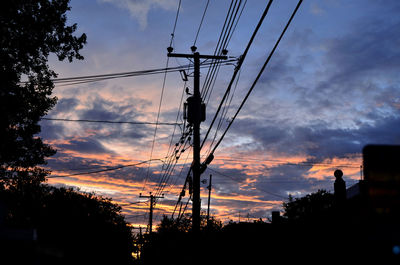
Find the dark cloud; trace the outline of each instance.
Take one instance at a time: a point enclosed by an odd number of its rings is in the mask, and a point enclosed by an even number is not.
[[[399,18],[392,21],[377,19],[370,20],[365,21],[361,21],[355,25],[351,33],[339,38],[327,40],[327,62],[333,63],[337,66],[341,66],[338,70],[350,73],[354,75],[359,73],[366,74],[362,72],[374,70],[378,72],[396,71],[392,67],[399,68],[400,66],[398,44],[400,38],[400,34],[398,30],[400,23]]]
[[[78,157],[72,156],[68,153],[64,153],[63,150],[59,150],[53,157],[49,158],[48,162],[48,166],[53,170],[58,171],[64,171],[68,173],[74,173],[80,171],[85,172],[90,170],[97,169],[108,166],[109,161],[100,160],[98,159]]]
[[[83,139],[75,140],[70,140],[68,144],[58,144],[57,147],[61,149],[66,149],[79,152],[81,153],[92,154],[112,153],[113,152],[109,150],[104,147],[98,140],[91,138],[81,138]]]
[[[62,98],[58,100],[56,105],[52,111],[51,112],[52,116],[53,115],[60,113],[64,113],[68,112],[73,111],[74,108],[79,104],[79,100],[75,98]]]
[[[342,157],[348,154],[360,153],[365,145],[372,143],[383,144],[395,144],[400,142],[400,130],[397,128],[400,123],[400,116],[395,117],[390,117],[376,120],[372,124],[368,123],[361,124],[358,128],[351,129],[331,128],[331,124],[322,122],[314,125],[292,127],[291,125],[269,121],[263,124],[248,119],[244,120],[237,120],[233,128],[233,132],[236,137],[244,136],[251,137],[258,143],[259,151],[267,151],[290,155],[296,155],[307,154],[321,160],[335,156]],[[249,126],[249,124],[258,124],[255,126]]]
[[[40,121],[41,131],[39,135],[43,140],[47,141],[49,140],[64,139],[64,135],[63,134],[64,128],[63,124],[51,121],[45,120]]]

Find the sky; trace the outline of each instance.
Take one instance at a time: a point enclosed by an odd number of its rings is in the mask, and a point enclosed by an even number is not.
[[[334,171],[341,168],[348,188],[361,178],[362,150],[366,144],[400,144],[400,74],[400,2],[395,0],[305,0],[301,6],[251,94],[214,154],[215,158],[203,174],[201,188],[202,210],[207,210],[208,180],[212,173],[211,214],[224,221],[238,221],[239,215],[243,218],[268,220],[273,210],[282,211],[282,204],[289,196],[300,197],[321,189],[333,191]],[[157,201],[155,212],[155,224],[165,215],[171,216],[191,163],[192,150],[188,141],[181,149],[182,126],[160,125],[94,123],[41,120],[42,138],[58,150],[57,154],[49,159],[46,167],[53,172],[47,183],[57,186],[67,186],[109,197],[122,206],[122,212],[133,226],[146,226],[148,216],[149,200],[138,195],[164,194],[164,198]],[[67,24],[78,23],[77,35],[87,33],[87,44],[81,52],[85,61],[60,62],[52,56],[48,63],[62,78],[163,68],[190,64],[188,59],[167,58],[167,47],[171,45],[176,53],[191,53],[190,48],[195,43],[200,54],[214,54],[231,2],[227,0],[209,1],[182,0],[174,32],[179,0],[71,0]],[[182,103],[188,96],[183,90],[194,91],[192,74],[186,84],[178,71],[173,73],[122,78],[67,86],[57,85],[52,93],[59,99],[57,105],[48,113],[47,118],[116,121],[182,123]],[[243,63],[239,76],[235,81],[219,130],[211,129],[209,139],[219,139],[255,79],[297,4],[296,0],[274,1]],[[235,60],[242,54],[268,2],[259,0],[241,1],[240,9],[241,15],[227,43],[228,56]],[[233,74],[236,62],[221,66],[204,101],[207,106],[207,119],[201,125],[201,139],[205,134]],[[202,160],[207,156],[212,141],[207,141],[202,150]],[[207,78],[208,68],[201,68],[201,88]],[[120,169],[88,174],[83,173],[135,164]],[[184,207],[188,199],[188,191],[182,201]],[[174,151],[175,144],[180,148],[176,155]],[[164,175],[168,167],[172,174]],[[189,201],[187,212],[192,208]]]

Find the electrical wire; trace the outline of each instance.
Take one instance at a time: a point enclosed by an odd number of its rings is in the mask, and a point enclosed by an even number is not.
[[[258,31],[260,28],[265,18],[268,13],[273,0],[270,0],[267,5],[255,29],[254,30],[252,35],[241,57],[239,58],[238,63],[235,69],[229,84],[227,88],[215,114],[210,125],[204,138],[200,148],[202,148],[205,143],[213,125],[214,125],[215,120],[216,120],[225,100],[227,97],[242,65],[252,44],[256,35],[257,35]]]
[[[169,73],[172,72],[176,72],[181,71],[187,69],[193,69],[193,65],[187,64],[189,65],[175,66],[177,67],[160,68],[144,70],[136,71],[124,72],[105,74],[81,76],[51,79],[51,80],[57,87],[66,86],[96,82],[108,80],[112,79],[132,77],[142,76],[165,73],[165,71]],[[232,59],[220,63],[223,65],[228,65],[236,60]],[[205,68],[209,67],[213,65],[213,63],[208,63],[203,63],[200,67]],[[25,81],[24,82],[20,82],[20,84],[26,84],[30,82]]]
[[[220,33],[218,41],[214,51],[214,55],[215,55],[220,52],[220,45],[222,38],[224,32],[226,27],[229,16],[230,13],[233,5],[233,0],[232,0],[226,15],[224,23]],[[209,68],[206,75],[204,79],[203,86],[201,93],[202,98],[204,98],[204,93],[208,84],[210,81],[210,77],[211,73],[215,70],[215,66],[214,66],[210,68]],[[216,60],[211,60],[211,63],[215,64]]]
[[[154,149],[155,142],[157,133],[158,125],[155,125],[154,133],[153,135],[153,139],[151,147],[150,155],[150,159],[148,163],[148,166],[146,175],[143,186],[142,191],[143,193],[146,184],[150,176],[150,171],[151,161]],[[164,75],[162,85],[161,93],[160,98],[157,115],[156,122],[157,124],[159,121],[159,120],[161,109],[163,98],[165,88],[167,72],[165,72]],[[166,66],[167,69],[168,67],[169,61],[169,57],[167,57]]]
[[[173,41],[175,36],[175,32],[176,28],[179,15],[181,4],[181,0],[179,0],[179,1],[178,5],[175,19],[172,33],[171,34],[170,46],[172,46]]]
[[[54,121],[73,122],[78,122],[93,123],[97,123],[116,124],[122,124],[141,125],[163,125],[176,126],[180,126],[183,124],[179,123],[175,123],[159,122],[142,122],[122,121],[118,121],[98,120],[78,119],[57,118],[41,118],[41,120],[50,121]]]
[[[174,23],[173,29],[171,35],[170,46],[171,48],[175,35],[175,33],[181,5],[181,0],[179,0],[177,11]],[[164,75],[162,89],[160,100],[157,117],[157,124],[159,118],[161,107],[164,90],[165,86],[167,72],[166,70]],[[156,136],[158,126],[156,125],[151,149],[150,160],[151,158],[153,153]],[[143,192],[145,185],[149,177],[150,163],[151,162],[149,162],[146,176],[142,190],[142,192]],[[169,57],[167,57],[166,68],[168,68],[169,61]],[[188,69],[190,68],[190,64],[189,63]],[[174,133],[176,128],[177,127],[174,127]],[[177,117],[178,119],[179,114],[179,112]]]
[[[207,0],[207,1],[202,17],[197,31],[193,46],[195,46],[199,35],[200,30],[202,26],[204,19],[206,13],[209,5],[210,0]]]
[[[220,35],[217,45],[214,52],[214,55],[221,54],[221,52],[227,48],[227,40],[230,34],[234,20],[240,7],[241,0],[237,6],[238,0],[236,0],[234,5],[232,1],[226,17],[223,28]],[[210,88],[212,88],[215,81],[214,81],[218,75],[219,71],[219,63],[222,61],[219,59],[214,59],[211,61],[217,65],[212,66],[207,73],[202,89],[201,94],[202,99],[206,99],[208,95],[211,95]]]
[[[222,128],[223,122],[224,121],[226,120],[226,116],[230,108],[234,95],[236,91],[237,87],[240,77],[240,71],[242,70],[239,70],[239,73],[236,79],[235,85],[231,96],[229,102],[228,101],[231,89],[229,87],[229,91],[226,98],[224,107],[223,107],[217,127],[214,133],[214,136],[209,146],[209,148],[205,156],[207,157],[211,152],[211,150],[212,146],[215,141],[219,131]],[[203,139],[203,143],[204,143],[206,139],[207,138]],[[208,127],[211,128],[211,127],[212,126]]]
[[[233,117],[219,140],[214,147],[211,153],[214,153],[222,141],[224,137],[242,108],[258,81],[264,71],[270,60],[280,42],[284,35],[286,31],[298,10],[303,0],[300,0],[297,5],[290,18],[281,34],[270,53],[261,69],[260,70],[256,78],[250,88],[245,97],[242,101],[238,109]]]
[[[237,2],[238,1],[236,1],[233,9],[230,16],[227,27],[226,27],[221,43],[221,45],[218,50],[217,54],[219,54],[226,51],[227,53],[227,48],[231,38],[232,38],[233,34],[240,19],[244,6],[247,3],[244,4],[240,13],[239,17],[237,16],[240,9],[241,8],[242,0],[240,0],[238,5],[236,6]],[[203,95],[202,93],[203,98],[207,105],[208,105],[210,99],[216,82],[216,80],[220,70],[220,66],[219,65],[214,68],[211,68],[214,70],[208,83],[206,82],[205,81],[206,86],[203,86]],[[220,62],[222,60],[215,60],[216,62]]]
[[[207,169],[212,171],[220,175],[231,179],[236,182],[240,183],[240,181],[230,176],[216,170],[209,167]],[[257,187],[256,189],[261,191],[267,194],[280,198],[286,199],[286,197],[282,196],[267,190]]]
[[[83,172],[75,173],[66,175],[52,176],[51,175],[46,178],[61,178],[74,176],[83,175],[93,174],[98,173],[112,171],[128,167],[134,167],[143,164],[147,163],[151,160],[148,160],[140,162],[133,164],[125,165],[109,168],[100,170]],[[153,161],[164,161],[161,159],[150,159]]]

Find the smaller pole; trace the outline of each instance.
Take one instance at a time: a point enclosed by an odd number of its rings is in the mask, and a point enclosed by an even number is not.
[[[139,198],[150,198],[150,205],[149,222],[149,232],[151,235],[152,231],[153,217],[153,212],[155,199],[160,198],[164,198],[164,196],[155,196],[150,193],[150,196],[143,196],[140,194]]]
[[[141,257],[141,252],[143,243],[142,232],[142,228],[143,227],[139,226],[139,243],[138,245],[139,249],[138,254],[138,258],[140,261]]]
[[[154,196],[152,195],[150,195],[150,207],[149,222],[149,226],[150,226],[149,231],[150,235],[152,232],[152,226],[153,212],[154,200]]]
[[[212,189],[212,174],[210,174],[209,185],[208,187],[207,187],[209,191],[208,198],[207,216],[207,226],[209,226],[209,222],[210,206],[211,191]]]

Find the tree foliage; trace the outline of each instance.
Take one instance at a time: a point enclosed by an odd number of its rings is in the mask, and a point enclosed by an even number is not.
[[[314,222],[321,219],[326,217],[326,215],[330,213],[334,204],[334,194],[330,193],[325,190],[318,190],[317,192],[309,194],[303,197],[294,199],[290,195],[288,202],[283,203],[284,215],[288,220],[290,222],[303,222],[301,223],[310,222]]]
[[[111,199],[85,193],[81,193],[69,188],[59,188],[43,185],[25,185],[24,188],[12,186],[6,189],[0,188],[0,203],[5,206],[5,220],[3,220],[3,226],[8,229],[35,229],[37,233],[37,243],[36,248],[29,247],[21,250],[24,245],[22,240],[12,249],[7,245],[2,247],[8,249],[11,253],[16,252],[30,251],[32,255],[27,261],[33,262],[35,256],[43,264],[72,264],[78,260],[90,264],[109,262],[116,264],[128,264],[132,262],[133,238],[130,227],[121,213],[121,207],[111,202]]]
[[[191,232],[192,228],[192,221],[191,214],[185,214],[179,218],[171,218],[165,215],[163,217],[157,230],[157,233],[161,234],[168,233],[175,233],[179,232],[182,233],[186,233]],[[222,228],[222,222],[211,215],[207,224],[206,216],[202,215],[200,217],[200,230],[205,231],[220,231]]]
[[[147,237],[141,249],[141,260],[142,264],[156,264],[160,263],[169,264],[175,264],[179,261],[185,263],[190,263],[190,261],[197,251],[203,246],[210,245],[219,236],[222,229],[222,223],[214,217],[210,217],[208,224],[205,216],[201,214],[201,231],[197,238],[192,232],[192,221],[191,214],[185,214],[179,218],[171,218],[167,216],[163,216],[162,220],[155,233],[152,234]],[[177,259],[177,255],[179,255],[179,259]]]
[[[48,172],[37,166],[45,163],[45,158],[54,154],[55,150],[43,142],[41,138],[36,136],[40,131],[39,121],[56,103],[57,98],[51,95],[54,85],[52,81],[57,75],[48,65],[48,58],[50,54],[55,54],[59,60],[69,59],[70,63],[74,59],[84,59],[79,51],[87,41],[85,33],[78,37],[73,35],[77,28],[76,24],[66,26],[66,12],[70,9],[68,0],[13,0],[13,1],[0,1],[0,88],[0,175],[3,181],[11,179],[15,179],[37,182],[43,181]]]

